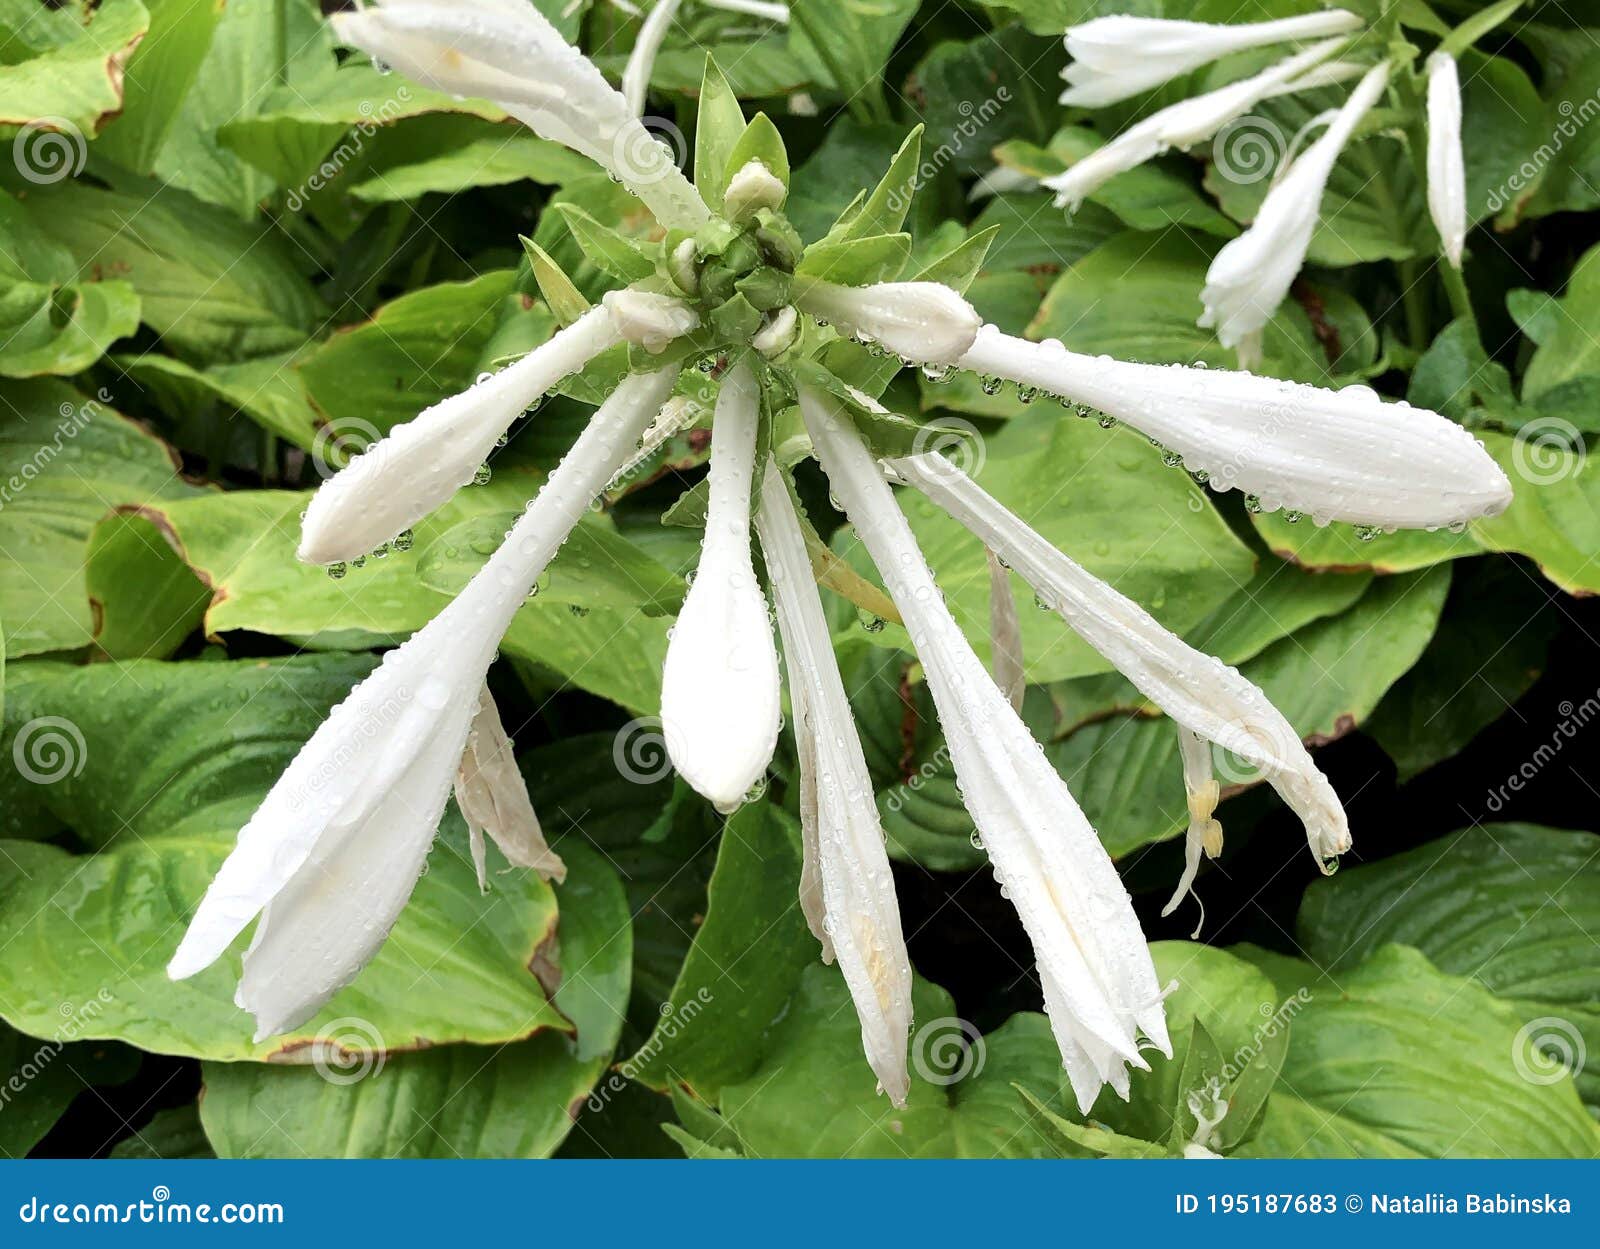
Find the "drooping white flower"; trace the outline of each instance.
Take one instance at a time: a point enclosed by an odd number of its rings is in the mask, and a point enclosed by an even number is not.
[[[830,396],[802,387],[799,404],[818,457],[905,622],[939,714],[963,797],[1003,887],[1020,915],[1037,957],[1045,1004],[1080,1107],[1086,1112],[1105,1083],[1128,1096],[1127,1066],[1146,1067],[1139,1045],[1141,1031],[1162,1053],[1171,1053],[1155,971],[1126,890],[1104,849],[1054,768],[960,632],[872,455]]]
[[[926,453],[889,462],[888,467],[897,477],[921,491],[973,533],[1036,590],[1040,601],[1059,612],[1072,629],[1192,736],[1212,742],[1256,767],[1302,820],[1314,855],[1326,871],[1350,845],[1350,833],[1342,804],[1288,722],[1257,687],[1234,668],[1193,648],[1162,626],[1139,605],[1087,571],[998,502],[955,465],[937,455]],[[1199,843],[1212,836],[1220,851],[1220,832],[1211,816],[1220,796],[1203,743],[1197,756],[1186,740],[1184,774],[1191,807],[1191,835]],[[1176,901],[1191,885],[1197,857],[1181,883]]]
[[[477,707],[454,783],[454,795],[469,831],[469,845],[480,888],[487,890],[486,834],[514,866],[535,869],[543,878],[565,881],[566,866],[546,843],[523,778],[515,763],[513,745],[505,730],[487,683],[480,690]]]
[[[1317,141],[1295,159],[1265,197],[1250,228],[1224,246],[1211,263],[1201,297],[1205,310],[1198,324],[1216,328],[1218,339],[1229,348],[1256,339],[1282,302],[1303,264],[1317,221],[1323,194],[1335,161],[1357,125],[1385,91],[1390,71],[1387,61],[1367,72]]]
[[[810,278],[796,283],[798,307],[812,316],[882,346],[906,360],[916,363],[957,358],[970,347],[983,321],[967,301],[942,283],[920,281],[888,282],[852,288]]]
[[[489,562],[436,618],[396,649],[331,712],[262,801],[219,870],[167,969],[173,979],[187,978],[214,962],[258,913],[260,917],[235,1000],[256,1017],[258,1039],[290,1029],[309,1017],[360,971],[381,945],[417,882],[478,716],[485,673],[503,634],[537,578],[671,391],[676,368],[626,379],[598,412]]]
[[[1230,54],[1277,43],[1346,34],[1359,28],[1363,19],[1347,11],[1334,10],[1278,20],[1232,25],[1118,15],[1097,18],[1069,29],[1064,38],[1071,60],[1062,75],[1069,85],[1060,98],[1064,104],[1099,106],[1118,102]]]
[[[1179,454],[1190,471],[1207,473],[1213,489],[1237,489],[1256,496],[1265,510],[1288,509],[1310,515],[1319,522],[1339,520],[1370,526],[1418,528],[1456,525],[1504,510],[1512,495],[1505,475],[1472,434],[1438,414],[1400,402],[1386,403],[1365,386],[1336,391],[1239,372],[1132,363],[1069,352],[1058,340],[1030,343],[986,325],[968,352],[955,363],[978,374],[1004,378],[1099,409]]]
[[[1446,52],[1435,52],[1427,59],[1427,195],[1431,218],[1440,236],[1445,254],[1452,266],[1460,268],[1467,224],[1464,161],[1462,142],[1462,99],[1456,60]]]
[[[896,1106],[904,1105],[909,1088],[907,1041],[911,1020],[911,971],[872,783],[834,654],[831,635],[814,580],[797,514],[781,475],[769,460],[765,470],[757,522],[783,640],[800,771],[800,807],[805,858],[801,889],[802,907],[813,932],[823,942],[825,962],[837,957],[861,1022],[864,1051],[879,1083]]]
[[[307,562],[325,564],[361,557],[415,524],[471,480],[515,418],[567,376],[579,371],[594,357],[623,340],[605,309],[592,309],[521,360],[481,380],[469,389],[432,405],[410,421],[397,426],[320,487],[307,507],[298,557]]]
[[[609,292],[603,296],[602,304],[620,337],[653,353],[661,352],[674,340],[696,329],[700,323],[699,315],[690,305],[675,297],[639,290],[625,289]]]
[[[381,0],[362,9],[334,14],[331,19],[339,38],[433,89],[464,96],[487,98],[545,138],[574,149],[602,166],[648,206],[662,226],[693,231],[710,217],[703,199],[675,164],[673,154],[647,131],[623,95],[612,88],[592,63],[564,39],[533,4],[517,0]]]
[[[1059,175],[1042,180],[1042,186],[1057,192],[1056,204],[1076,211],[1084,198],[1109,179],[1174,148],[1182,149],[1204,140],[1269,97],[1302,89],[1301,77],[1333,55],[1346,41],[1336,38],[1319,43],[1255,75],[1160,110],[1081,159]]]
[[[761,394],[749,364],[739,363],[724,376],[713,417],[710,493],[701,555],[694,579],[671,634],[662,679],[661,713],[668,750],[676,769],[695,789],[725,813],[736,808],[763,773],[775,749],[780,717],[780,687],[776,653],[765,597],[755,575],[750,550],[750,508]]]

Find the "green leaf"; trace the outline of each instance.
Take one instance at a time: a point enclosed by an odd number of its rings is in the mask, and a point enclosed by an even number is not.
[[[911,130],[891,160],[888,168],[873,190],[858,207],[842,216],[820,245],[835,243],[881,235],[893,235],[903,224],[919,182],[922,132],[920,124]]]
[[[97,144],[96,150],[139,174],[152,173],[157,157],[175,123],[187,93],[195,81],[226,6],[221,0],[199,3],[189,0],[147,0],[149,31],[138,44],[123,74],[123,106],[115,124]]]
[[[421,116],[379,132],[360,171],[360,180],[344,188],[349,196],[365,206],[411,200],[430,193],[453,194],[477,187],[498,186],[527,181],[558,186],[594,174],[594,163],[562,146],[529,133],[517,123],[497,122],[470,115],[439,114]]]
[[[1029,34],[1021,25],[1011,24],[962,42],[944,41],[936,44],[914,69],[906,89],[917,116],[927,127],[926,142],[934,168],[950,167],[959,176],[986,173],[992,166],[994,148],[1014,138],[1044,143],[1056,129],[1061,111],[1057,98],[1061,89],[1060,72],[1064,59],[1059,29],[1048,41]]]
[[[1600,936],[1600,840],[1591,832],[1566,831],[1525,824],[1489,824],[1472,828],[1312,885],[1300,910],[1296,929],[1307,956],[1338,976],[1390,942],[1417,947],[1442,971],[1471,978],[1512,1006],[1530,1025],[1513,1057],[1534,1083],[1554,1082],[1560,1071],[1534,1048],[1541,1041],[1564,1054],[1590,1107],[1600,1107],[1600,979],[1590,954]],[[1505,803],[1503,777],[1485,777],[1492,794],[1490,810]]]
[[[151,24],[148,12],[137,0],[112,0],[86,13],[74,6],[46,6],[27,0],[5,0],[0,5],[0,28],[6,31],[4,70],[0,75],[0,126],[28,126],[36,121],[44,124],[26,131],[32,138],[19,138],[20,160],[50,180],[82,166],[84,135],[94,136],[124,105],[124,77],[130,58]],[[64,143],[47,137],[51,131],[63,136]]]
[[[4,1114],[0,1114],[0,1158],[22,1159],[43,1139],[78,1094],[99,1086],[124,1083],[136,1073],[139,1055],[124,1046],[101,1042],[74,1042],[86,1020],[92,1018],[104,1004],[98,995],[80,1002],[63,1000],[42,1039],[24,1035],[0,1023],[0,1086],[5,1088]]]
[[[80,670],[36,664],[20,682],[13,673],[7,711],[10,748],[24,758],[42,749],[38,719],[53,716],[67,754],[38,760],[40,767],[77,769],[45,786],[45,802],[97,852],[79,856],[50,845],[10,842],[0,860],[0,935],[17,956],[0,969],[0,1015],[23,1031],[49,1032],[59,1020],[57,1003],[106,996],[80,1036],[115,1038],[157,1052],[226,1060],[310,1057],[308,1048],[331,1038],[356,1053],[418,1048],[460,1040],[497,1045],[547,1029],[571,1031],[570,1017],[551,1006],[533,969],[557,940],[555,895],[534,872],[496,873],[490,894],[480,894],[458,816],[450,815],[409,904],[374,961],[313,1020],[286,1035],[252,1044],[250,1019],[232,1003],[244,944],[192,980],[171,982],[164,968],[191,913],[253,808],[332,705],[374,665],[370,657],[323,656],[271,661],[103,664]]]
[[[5,619],[7,651],[13,657],[82,647],[92,639],[93,623],[84,580],[85,545],[94,522],[109,509],[125,503],[184,499],[199,493],[178,475],[179,463],[169,448],[98,399],[91,399],[54,380],[8,383],[3,388],[6,401],[0,413],[0,483],[4,489],[4,507],[0,509],[0,556],[10,569],[0,593],[0,619]]]
[[[597,266],[624,282],[631,282],[655,276],[656,261],[631,239],[603,225],[573,203],[561,203],[553,206],[562,216],[575,239],[584,252]]]
[[[1559,438],[1561,432],[1545,428],[1516,438],[1494,433],[1483,433],[1483,443],[1512,481],[1513,502],[1501,516],[1471,522],[1471,535],[1486,549],[1514,552],[1532,557],[1546,577],[1570,594],[1600,593],[1600,495],[1600,466],[1580,449],[1568,449]]]
[[[170,656],[201,623],[212,597],[211,588],[186,564],[182,550],[173,543],[171,532],[133,504],[104,516],[92,529],[84,559],[84,573],[96,648],[113,659],[164,658]]]
[[[747,125],[737,99],[713,56],[709,52],[706,56],[700,90],[695,135],[694,173],[696,184],[709,208],[716,212],[721,210],[724,190],[734,170],[728,161]]]
[[[140,317],[140,301],[133,287],[125,281],[104,281],[54,288],[48,285],[29,282],[0,286],[0,376],[22,378],[46,375],[65,376],[82,371],[98,361],[114,341],[136,331]]]
[[[291,352],[233,363],[221,363],[200,370],[171,357],[151,353],[115,356],[110,362],[146,392],[154,403],[177,421],[219,405],[226,412],[238,412],[267,431],[304,450],[320,452],[338,462],[338,448],[348,441],[345,435],[362,432],[360,428],[331,430],[319,448],[318,430],[325,422],[312,404],[296,364],[303,354]]]
[[[1571,271],[1563,296],[1546,314],[1546,330],[1523,375],[1523,399],[1532,402],[1575,380],[1600,374],[1600,348],[1585,330],[1600,314],[1600,247],[1594,247],[1584,254]],[[1585,430],[1600,427],[1600,419],[1590,414],[1592,419],[1584,425]]]
[[[534,278],[546,303],[562,327],[572,324],[590,309],[591,305],[559,265],[533,240],[524,236],[519,236],[527,255]]]
[[[873,235],[820,242],[807,247],[796,276],[846,285],[862,285],[892,280],[899,275],[910,257],[911,241],[909,234]]]
[[[789,50],[806,68],[816,83],[832,88],[846,100],[876,97],[890,54],[917,9],[916,0],[885,0],[868,6],[840,0],[801,0],[790,6]]]
[[[758,113],[747,125],[729,153],[726,162],[726,174],[720,187],[724,193],[731,178],[751,160],[759,160],[787,187],[790,182],[790,167],[786,147],[776,126],[765,113]]]
[[[200,1122],[198,1104],[191,1102],[179,1107],[157,1111],[149,1123],[142,1128],[133,1129],[134,1134],[112,1147],[109,1157],[121,1159],[157,1159],[212,1158],[216,1156]]]

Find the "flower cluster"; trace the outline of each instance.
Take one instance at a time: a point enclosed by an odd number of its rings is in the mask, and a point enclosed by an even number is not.
[[[1042,184],[1056,193],[1056,204],[1074,210],[1105,181],[1172,149],[1184,149],[1208,140],[1267,100],[1355,79],[1355,85],[1341,107],[1316,117],[1301,133],[1324,127],[1314,142],[1282,164],[1249,229],[1222,248],[1211,264],[1201,298],[1204,309],[1199,325],[1215,328],[1222,344],[1236,349],[1245,368],[1259,360],[1261,335],[1304,263],[1329,178],[1339,156],[1401,71],[1391,55],[1369,66],[1359,58],[1363,21],[1351,12],[1332,10],[1277,20],[1235,25],[1124,16],[1104,16],[1067,30],[1064,40],[1070,57],[1062,103],[1097,107],[1120,102],[1229,55],[1277,44],[1305,41],[1309,45],[1259,72],[1160,109]],[[1426,60],[1428,129],[1425,167],[1428,203],[1444,256],[1459,269],[1467,224],[1459,78],[1454,54],[1442,47]]]
[[[735,807],[766,770],[780,731],[780,660],[767,600],[775,606],[796,747],[804,854],[801,906],[829,961],[837,960],[859,1014],[867,1061],[896,1105],[907,1099],[911,970],[877,808],[808,553],[809,532],[790,479],[801,458],[814,457],[872,559],[921,659],[969,812],[1034,947],[1047,1010],[1078,1102],[1086,1110],[1107,1083],[1124,1095],[1145,1044],[1170,1054],[1161,990],[1127,890],[1066,785],[956,624],[900,508],[891,482],[921,492],[967,527],[1179,725],[1192,818],[1178,902],[1192,885],[1200,856],[1221,848],[1207,741],[1254,762],[1303,820],[1316,857],[1329,864],[1351,841],[1340,802],[1283,716],[1236,670],[1194,651],[1133,602],[1084,570],[942,457],[915,451],[917,427],[876,402],[898,362],[972,371],[1091,406],[1144,432],[1215,483],[1318,518],[1374,525],[1451,525],[1504,507],[1508,481],[1471,435],[1437,415],[1358,390],[1335,392],[1243,374],[1117,362],[1002,334],[940,277],[974,267],[949,261],[908,281],[845,282],[901,223],[893,175],[849,208],[822,244],[804,247],[784,216],[788,163],[770,123],[702,114],[701,127],[723,127],[698,149],[727,154],[724,168],[697,168],[694,184],[642,135],[634,108],[524,0],[390,0],[334,19],[340,38],[436,90],[486,96],[539,132],[597,160],[644,202],[660,224],[652,263],[521,360],[400,425],[321,488],[305,514],[301,558],[332,565],[391,541],[459,489],[528,406],[578,373],[610,394],[483,568],[441,614],[399,647],[330,714],[263,801],[204,897],[168,970],[180,978],[210,965],[259,914],[236,997],[265,1037],[308,1019],[376,953],[416,882],[453,787],[481,860],[486,833],[512,862],[558,877],[484,681],[498,643],[542,572],[606,483],[684,420],[679,373],[694,365],[719,383],[699,569],[671,635],[661,687],[664,734],[677,772],[722,811]],[[771,426],[798,411],[779,455]],[[762,546],[765,586],[752,559],[752,526]]]

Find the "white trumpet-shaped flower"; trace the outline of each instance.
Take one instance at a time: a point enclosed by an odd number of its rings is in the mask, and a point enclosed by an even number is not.
[[[1288,722],[1257,687],[1234,668],[1200,652],[1160,625],[1147,611],[1066,556],[943,457],[928,453],[889,462],[894,475],[921,491],[973,533],[1036,590],[1041,602],[1058,611],[1074,630],[1182,728],[1254,765],[1303,821],[1311,849],[1326,870],[1350,847],[1350,833],[1342,804]],[[1185,777],[1197,836],[1209,833],[1209,819],[1220,795],[1208,769],[1199,778],[1186,753]],[[1187,872],[1178,896],[1187,890],[1193,875]]]
[[[830,397],[802,388],[800,407],[821,464],[905,621],[939,714],[963,796],[1002,886],[1016,908],[1035,950],[1046,1008],[1079,1104],[1086,1113],[1104,1083],[1128,1096],[1128,1065],[1145,1068],[1139,1042],[1141,1033],[1164,1053],[1171,1054],[1155,970],[1129,897],[1110,859],[1057,772],[960,632],[874,459]]]
[[[802,909],[829,962],[836,957],[861,1020],[863,1047],[878,1082],[896,1106],[904,1105],[909,1089],[907,1041],[911,1020],[911,971],[873,787],[833,651],[832,641],[794,505],[780,473],[770,461],[765,470],[757,521],[784,646],[799,763],[804,864],[801,893]]]
[[[566,41],[534,5],[523,0],[474,0],[452,3],[441,0],[379,0],[360,10],[333,14],[331,19],[339,38],[437,91],[489,99],[546,139],[563,144],[597,162],[646,204],[664,227],[694,230],[710,216],[702,198],[675,164],[673,154],[650,134],[624,96],[610,86],[592,62]]]
[[[266,796],[216,875],[168,967],[169,976],[186,979],[215,961],[257,914],[261,918],[246,958],[235,1002],[256,1017],[258,1039],[287,1030],[308,1018],[372,959],[417,882],[479,713],[484,676],[502,636],[538,577],[662,404],[674,384],[675,368],[627,379],[599,411],[489,562],[437,617],[394,651],[332,711]],[[533,849],[524,829],[512,848]],[[475,757],[468,765],[479,780],[483,761]],[[473,814],[483,815],[472,789]],[[504,790],[494,781],[497,806]]]
[[[1247,24],[1220,24],[1119,15],[1100,17],[1068,29],[1064,40],[1071,59],[1062,76],[1070,84],[1061,96],[1061,103],[1090,106],[1108,105],[1147,90],[1232,53],[1273,44],[1349,33],[1362,26],[1362,18],[1343,9]]]
[[[630,112],[637,115],[643,111],[650,78],[656,58],[680,6],[681,0],[657,0],[641,25],[621,79],[621,90]]]
[[[1435,52],[1427,59],[1427,196],[1431,218],[1440,236],[1446,258],[1453,267],[1460,268],[1467,224],[1465,174],[1462,141],[1462,102],[1457,62],[1446,52]]]
[[[661,711],[668,751],[679,774],[723,812],[735,809],[762,775],[774,751],[780,720],[780,686],[776,652],[765,597],[754,573],[750,544],[750,511],[760,394],[751,366],[740,362],[724,378],[713,416],[710,491],[704,539],[694,580],[673,629],[663,669]]]
[[[797,306],[810,315],[858,337],[878,344],[910,362],[920,363],[957,358],[970,347],[983,321],[965,299],[942,283],[921,281],[889,282],[862,287],[848,287],[817,279],[798,284]]]
[[[1171,150],[1185,148],[1210,138],[1226,125],[1270,97],[1303,89],[1302,76],[1329,59],[1346,41],[1336,38],[1321,42],[1253,76],[1162,109],[1077,161],[1061,174],[1042,180],[1043,187],[1057,192],[1056,204],[1076,211],[1082,200],[1109,179]]]
[[[299,558],[307,562],[325,564],[359,558],[395,537],[446,501],[473,478],[513,421],[565,377],[581,370],[596,355],[624,341],[606,309],[592,309],[521,360],[483,379],[467,390],[436,403],[410,421],[396,426],[322,486],[310,501],[303,524]]]
[[[487,684],[481,688],[477,707],[454,783],[454,795],[469,832],[469,845],[480,889],[487,889],[486,834],[514,866],[535,869],[543,878],[565,881],[566,866],[547,844],[523,779],[515,763],[513,745],[505,730]]]
[[[1303,263],[1317,222],[1324,191],[1335,161],[1358,124],[1385,91],[1390,71],[1387,61],[1367,72],[1320,137],[1292,162],[1265,197],[1250,228],[1224,246],[1211,263],[1201,295],[1204,311],[1198,324],[1216,328],[1218,339],[1227,347],[1244,346],[1247,356],[1252,353],[1262,331],[1283,300]]]
[[[1267,511],[1282,508],[1311,515],[1319,523],[1337,520],[1378,527],[1438,527],[1456,525],[1504,510],[1512,495],[1507,477],[1472,434],[1438,414],[1400,402],[1386,403],[1365,386],[1334,391],[1240,372],[1133,363],[1069,352],[1059,341],[1029,342],[985,325],[970,350],[955,363],[978,374],[1004,378],[1092,407],[1121,420],[1180,455],[1190,471],[1207,473],[1213,489],[1237,489],[1256,496]]]

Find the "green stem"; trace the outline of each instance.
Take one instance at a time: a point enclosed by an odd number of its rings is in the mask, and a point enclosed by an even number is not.
[[[1462,272],[1446,259],[1441,259],[1437,267],[1455,319],[1467,320],[1472,329],[1475,338],[1479,336],[1475,314],[1472,307],[1469,293]]]
[[[1407,327],[1407,339],[1414,350],[1420,353],[1428,347],[1429,320],[1427,306],[1420,283],[1420,263],[1416,258],[1400,261],[1398,267],[1399,276],[1402,287],[1402,299]]]
[[[1473,45],[1478,40],[1510,18],[1522,5],[1525,0],[1501,0],[1503,2],[1484,9],[1470,17],[1457,26],[1441,41],[1438,50],[1454,57]]]

